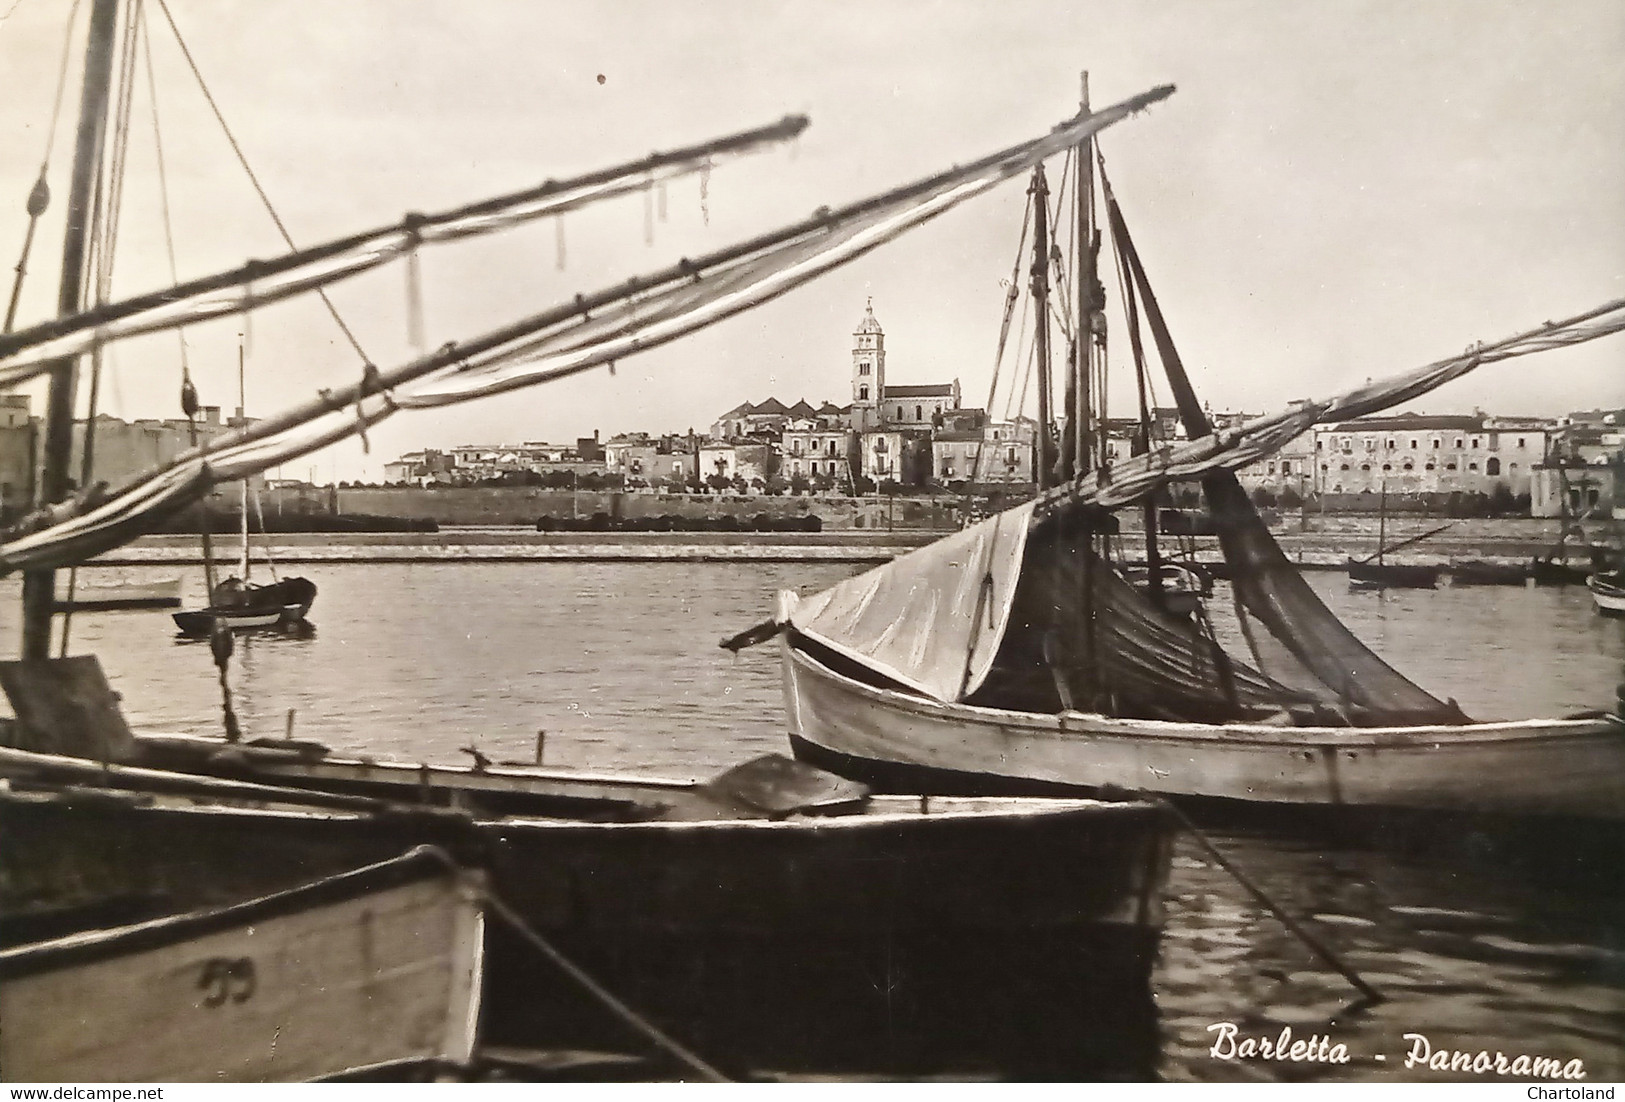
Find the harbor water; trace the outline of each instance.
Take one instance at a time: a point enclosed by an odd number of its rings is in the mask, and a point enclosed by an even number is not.
[[[437,762],[467,761],[466,747],[497,761],[532,762],[539,743],[550,766],[699,779],[760,753],[787,751],[776,648],[766,646],[730,657],[716,640],[769,616],[776,589],[819,589],[862,569],[843,563],[332,564],[297,568],[320,585],[310,636],[240,636],[230,672],[234,703],[247,736],[313,738],[341,753]],[[1581,1060],[1588,1083],[1625,1078],[1625,901],[1507,869],[1455,863],[1272,831],[1215,835],[1224,851],[1388,997],[1376,1007],[1350,1007],[1356,995],[1195,845],[1182,840],[1175,857],[1167,928],[1154,981],[1160,1024],[1159,1077],[1180,1082],[1255,1079],[1472,1079],[1405,1065],[1421,1049]],[[1351,591],[1341,574],[1310,577],[1334,612],[1392,665],[1477,718],[1551,716],[1611,706],[1625,671],[1625,623],[1597,617],[1584,589],[1448,588],[1380,593]],[[137,730],[218,734],[222,699],[208,644],[177,641],[165,611],[76,613],[70,651],[97,654]],[[1225,1038],[1280,1038],[1284,1028],[1293,1040],[1325,1039],[1320,1060],[1227,1059]],[[153,580],[183,573],[188,606],[202,602],[201,568],[130,567],[83,571],[82,581]],[[16,636],[17,581],[0,582],[0,633]],[[1221,632],[1229,594],[1221,583],[1212,605]]]

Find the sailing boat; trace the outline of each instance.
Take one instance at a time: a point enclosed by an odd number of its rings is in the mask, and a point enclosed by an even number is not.
[[[316,585],[304,577],[274,578],[268,585],[251,582],[252,565],[249,518],[250,492],[249,481],[245,478],[239,484],[240,555],[237,574],[215,583],[212,562],[206,561],[206,573],[209,579],[209,602],[206,608],[173,613],[173,619],[181,634],[192,637],[207,637],[218,625],[231,630],[274,629],[286,632],[307,628],[306,617],[317,595]],[[239,337],[238,362],[239,387],[238,424],[245,424],[246,395],[244,377],[244,347]],[[211,556],[205,540],[205,560]]]
[[[1385,561],[1386,553],[1391,549],[1386,546],[1386,481],[1380,486],[1378,548],[1374,555],[1358,561],[1351,558],[1346,565],[1351,585],[1357,588],[1436,588],[1442,569],[1436,566],[1417,564],[1390,564]],[[1416,543],[1450,526],[1446,525],[1395,545],[1396,548]]]
[[[1151,450],[1110,468],[1082,469],[1030,502],[814,595],[781,592],[775,619],[723,642],[731,648],[779,636],[791,745],[802,759],[896,792],[1152,792],[1234,807],[1312,809],[1433,815],[1482,814],[1625,823],[1625,744],[1616,721],[1597,714],[1583,718],[1477,722],[1392,669],[1336,619],[1278,547],[1231,470],[1270,455],[1315,424],[1372,413],[1418,396],[1483,364],[1625,330],[1625,302],[1618,301],[1324,400],[1302,403],[1215,434],[1191,385],[1109,184],[1104,190],[1135,348],[1143,315],[1173,391],[1190,443]],[[1143,504],[1172,481],[1198,481],[1212,513],[1252,663],[1231,654],[1205,625],[1173,623],[1124,580],[1100,549],[1110,510]]]
[[[259,894],[398,854],[401,844],[445,842],[490,864],[494,905],[512,927],[489,946],[489,1021],[534,1042],[617,1048],[629,1019],[603,1017],[604,988],[749,1066],[902,1073],[964,1066],[1065,1077],[1104,1059],[1148,1075],[1156,1027],[1148,980],[1160,933],[1172,824],[1165,810],[1146,801],[873,798],[865,787],[777,757],[745,763],[702,785],[476,764],[466,769],[330,758],[323,748],[294,743],[228,741],[131,735],[117,713],[116,696],[87,655],[49,661],[50,619],[32,602],[22,662],[0,665],[19,720],[0,729],[0,829],[27,842],[0,848],[0,891],[57,918],[130,901],[195,909],[220,892]],[[118,487],[68,497],[60,477],[33,516],[0,535],[0,569],[29,571],[29,592],[50,595],[53,570],[122,544],[209,491],[366,430],[399,410],[457,402],[578,373],[675,339],[772,299],[1027,169],[1049,152],[1166,97],[1167,87],[1071,120],[1046,135],[869,199],[568,302],[346,386],[226,436]],[[87,311],[65,303],[60,319],[0,337],[0,384],[45,374],[70,379],[75,357],[97,343],[258,307],[356,274],[434,243],[493,231],[710,170],[715,161],[792,138],[806,121],[792,120],[377,230]],[[557,983],[560,960],[580,967],[596,1004]],[[72,422],[71,402],[52,401],[52,433]],[[112,0],[96,0],[97,21],[111,18]],[[223,687],[231,649],[216,648]]]

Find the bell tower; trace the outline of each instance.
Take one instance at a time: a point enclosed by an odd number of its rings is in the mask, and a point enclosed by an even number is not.
[[[867,303],[865,315],[854,332],[852,375],[852,427],[860,431],[877,427],[880,421],[881,402],[884,396],[885,362],[884,334],[874,315],[871,297]]]

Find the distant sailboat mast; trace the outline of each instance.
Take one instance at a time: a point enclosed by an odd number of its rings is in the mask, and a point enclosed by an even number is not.
[[[240,527],[241,543],[239,569],[239,576],[244,583],[250,580],[251,561],[249,549],[249,490],[248,481],[245,477],[240,483]],[[244,337],[239,334],[239,403],[237,409],[238,428],[246,424],[245,361]]]

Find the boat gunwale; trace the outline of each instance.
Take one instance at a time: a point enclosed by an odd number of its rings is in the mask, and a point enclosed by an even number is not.
[[[1607,718],[1509,720],[1453,725],[1366,727],[1280,726],[1256,723],[1205,724],[1145,719],[1128,719],[1075,711],[1040,714],[1018,712],[959,703],[948,703],[867,684],[830,669],[797,646],[788,630],[782,644],[793,662],[810,669],[812,675],[861,694],[873,705],[939,718],[953,718],[988,725],[1019,727],[1028,736],[1058,738],[1077,736],[1155,737],[1159,742],[1248,743],[1272,748],[1307,749],[1322,746],[1338,750],[1436,749],[1444,744],[1504,744],[1517,742],[1591,739],[1598,736],[1625,738],[1625,726]]]
[[[228,905],[169,915],[113,929],[88,931],[0,950],[0,979],[16,979],[49,973],[130,954],[171,946],[197,937],[211,935],[321,907],[353,901],[375,893],[435,880],[445,880],[465,890],[465,904],[482,907],[483,875],[463,867],[437,846],[420,845],[392,858]]]

